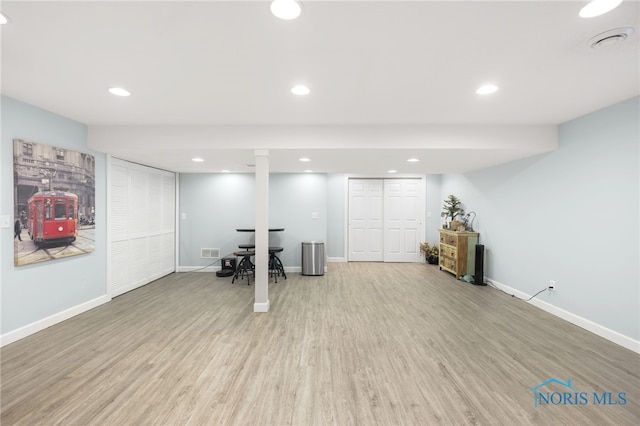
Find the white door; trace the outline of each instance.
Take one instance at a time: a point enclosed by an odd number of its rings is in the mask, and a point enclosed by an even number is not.
[[[383,179],[349,179],[349,195],[348,244],[349,248],[348,255],[348,261],[383,261],[383,238]]]
[[[422,222],[421,179],[385,179],[384,184],[384,262],[421,262],[419,246],[423,232]]]
[[[114,297],[141,286],[175,271],[175,220],[176,200],[175,196],[176,178],[174,173],[148,167],[113,158],[109,166],[108,210],[109,214],[108,229],[108,259],[110,296]]]

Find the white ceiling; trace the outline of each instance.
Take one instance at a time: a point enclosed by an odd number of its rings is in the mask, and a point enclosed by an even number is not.
[[[521,143],[533,127],[545,135],[552,126],[640,94],[639,2],[627,0],[610,14],[588,20],[577,17],[584,1],[469,1],[305,1],[303,15],[296,21],[282,21],[272,16],[266,1],[55,2],[3,1],[1,8],[13,21],[2,27],[2,94],[89,125],[89,146],[127,159],[175,171],[245,171],[255,149],[271,149],[271,171],[297,171],[309,168],[319,172],[381,173],[393,167],[402,173],[463,172],[551,150],[556,140],[546,137]],[[513,143],[514,147],[486,144],[491,137],[463,146],[449,147],[443,129],[468,129],[467,136],[478,126],[496,133],[496,140]],[[636,30],[624,43],[604,49],[590,49],[588,39],[611,28],[631,26]],[[157,141],[158,125],[183,130],[185,135],[197,129],[206,129],[204,139],[176,136],[170,146]],[[480,98],[474,91],[488,81],[501,87],[495,95]],[[424,138],[395,138],[389,130],[418,129]],[[126,86],[134,95],[121,99],[106,93],[110,86]],[[312,89],[308,97],[295,97],[288,90],[301,81]],[[297,143],[278,143],[278,130],[285,136],[296,128]],[[368,153],[370,137],[380,131],[388,137]],[[309,152],[316,156],[311,165],[301,165],[294,159]],[[315,136],[325,128],[334,139],[319,140]],[[504,129],[520,126],[521,130],[504,137]],[[423,160],[417,165],[405,163],[411,155]],[[264,128],[273,130],[270,138],[259,138]],[[196,155],[207,161],[196,165],[189,160]],[[228,137],[229,126],[239,130]]]

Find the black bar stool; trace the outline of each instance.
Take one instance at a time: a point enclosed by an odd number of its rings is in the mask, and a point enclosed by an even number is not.
[[[270,277],[275,277],[275,281],[277,284],[277,279],[280,274],[286,279],[287,279],[282,262],[281,261],[276,254],[283,251],[283,247],[269,247],[269,273]]]
[[[255,252],[255,245],[253,244],[239,244],[238,247],[243,250],[247,251],[251,251]],[[252,268],[254,268],[254,266],[249,257],[248,261],[251,265]]]
[[[232,284],[234,283],[236,278],[243,279],[246,275],[247,281],[247,285],[251,284],[250,283],[250,274],[255,274],[254,264],[251,261],[251,257],[255,255],[255,251],[251,250],[244,250],[233,253],[237,256],[242,257],[236,269],[236,271],[232,280]]]

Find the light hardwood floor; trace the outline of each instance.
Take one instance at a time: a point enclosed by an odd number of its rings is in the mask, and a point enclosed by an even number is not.
[[[573,424],[577,425],[636,424],[640,422],[640,356],[490,287],[478,287],[455,280],[453,276],[427,264],[332,263],[326,276],[312,277],[288,274],[288,279],[269,286],[271,307],[269,314],[252,313],[254,287],[209,273],[177,273],[118,297],[111,302],[7,346],[1,349],[1,424],[84,425],[216,425],[288,425]],[[589,405],[535,405],[531,388],[550,379],[571,380],[576,392],[588,392]],[[625,405],[593,405],[592,392],[627,392]],[[565,392],[559,385],[549,385],[547,392]]]

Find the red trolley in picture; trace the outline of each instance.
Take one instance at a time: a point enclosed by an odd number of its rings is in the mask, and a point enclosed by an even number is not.
[[[76,240],[77,232],[77,210],[78,198],[76,194],[58,191],[44,191],[34,194],[28,201],[28,208],[29,212],[28,221],[29,234],[34,241],[37,247],[69,244]]]

